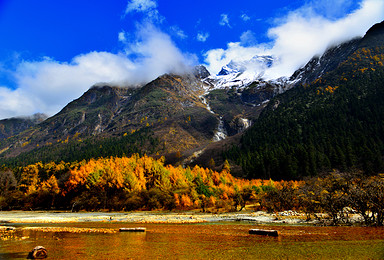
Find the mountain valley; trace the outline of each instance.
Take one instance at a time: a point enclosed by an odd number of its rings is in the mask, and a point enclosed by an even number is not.
[[[55,115],[47,119],[40,117],[32,123],[19,122],[16,118],[11,128],[3,125],[0,137],[0,162],[6,166],[24,165],[40,161],[76,161],[100,157],[129,155],[134,153],[145,154],[156,157],[165,156],[166,162],[176,165],[192,165],[197,164],[221,170],[225,158],[229,160],[236,175],[251,178],[298,178],[334,168],[345,170],[352,168],[369,168],[372,173],[383,169],[382,155],[384,151],[383,122],[382,92],[384,52],[384,24],[372,26],[364,38],[355,39],[328,49],[323,55],[314,58],[290,77],[268,80],[263,79],[264,71],[273,65],[275,58],[270,56],[255,56],[252,60],[242,63],[229,62],[217,75],[210,75],[206,68],[200,65],[182,75],[166,74],[140,87],[123,87],[104,84],[93,86],[79,98],[71,102]],[[372,160],[361,158],[362,153],[369,154]],[[352,148],[358,146],[362,142],[365,146],[359,150]],[[336,138],[337,147],[329,143]]]

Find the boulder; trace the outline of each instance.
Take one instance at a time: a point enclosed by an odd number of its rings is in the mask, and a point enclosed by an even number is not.
[[[47,250],[42,246],[36,246],[28,255],[27,259],[42,259],[47,258],[48,254],[47,255]]]
[[[270,236],[277,237],[279,236],[279,232],[276,230],[272,230],[256,229],[250,229],[249,232],[249,234],[254,234],[259,235]]]
[[[146,230],[146,228],[140,227],[136,228],[120,228],[119,231],[122,232],[145,232]]]

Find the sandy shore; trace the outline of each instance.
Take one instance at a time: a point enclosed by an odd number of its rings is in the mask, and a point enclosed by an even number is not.
[[[305,220],[304,214],[293,212],[283,212],[276,215],[260,211],[256,212],[239,212],[214,214],[210,213],[188,212],[144,212],[142,211],[136,212],[75,212],[77,213],[67,212],[36,211],[0,211],[0,224],[11,223],[70,223],[93,222],[115,222],[138,223],[199,223],[210,222],[233,221],[245,221],[259,223],[270,223],[277,224],[286,223],[288,224],[315,223],[315,220],[309,222]]]

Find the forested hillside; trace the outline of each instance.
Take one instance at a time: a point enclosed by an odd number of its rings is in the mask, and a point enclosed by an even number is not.
[[[225,157],[234,161],[241,166],[249,178],[297,179],[306,176],[312,176],[331,169],[339,169],[343,171],[354,168],[362,169],[365,173],[370,174],[384,170],[383,156],[384,152],[384,39],[384,23],[373,26],[362,40],[358,41],[356,51],[339,64],[336,69],[324,75],[310,84],[301,85],[273,99],[250,130],[243,135],[240,147],[233,147],[225,153]]]

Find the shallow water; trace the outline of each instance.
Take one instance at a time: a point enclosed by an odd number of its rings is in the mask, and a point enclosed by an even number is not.
[[[83,228],[103,228],[117,230],[122,227],[145,227],[147,231],[143,233],[116,233],[112,234],[96,233],[44,232],[33,230],[23,230],[19,229],[15,232],[2,234],[3,238],[0,242],[0,259],[26,259],[28,252],[38,245],[44,246],[48,251],[48,259],[384,259],[384,228],[346,227],[279,226],[266,226],[247,223],[234,223],[182,224],[148,224],[106,223],[94,222],[92,223],[25,225],[29,226],[74,227]],[[248,234],[248,230],[252,228],[275,229],[280,231],[280,236],[276,238]],[[24,226],[20,223],[17,227]]]

